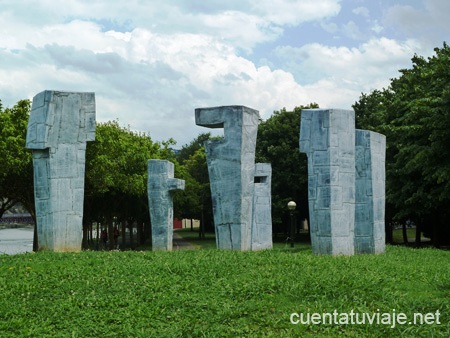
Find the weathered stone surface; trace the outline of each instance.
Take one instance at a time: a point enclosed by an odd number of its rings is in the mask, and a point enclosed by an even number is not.
[[[385,158],[386,140],[385,136],[374,132],[363,130],[356,130],[356,195],[355,218],[355,251],[358,253],[383,253],[385,250]]]
[[[220,140],[207,141],[205,145],[211,189],[217,245],[218,249],[251,250],[251,237],[254,184],[255,160],[255,150],[259,115],[257,111],[243,106],[224,106],[209,108],[199,108],[195,110],[196,124],[202,126],[210,128],[224,128],[224,138]]]
[[[164,250],[171,251],[173,244],[173,193],[178,190],[184,190],[185,184],[184,180],[174,178],[174,164],[165,160],[157,160],[153,159],[148,161],[148,194],[150,213],[152,228],[152,250]]]
[[[349,110],[323,109],[302,110],[300,140],[300,151],[306,153],[308,158],[308,193],[310,216],[310,230],[313,253],[317,254],[350,255],[354,254],[355,187],[355,127],[354,112]]]
[[[253,217],[251,235],[251,251],[270,249],[273,247],[272,232],[271,205],[271,183],[272,169],[270,163],[255,163],[255,172],[253,204]]]
[[[33,157],[35,193],[35,200],[39,250],[62,251],[81,251],[85,164],[85,156],[86,142],[95,140],[95,93],[78,93],[54,91],[43,91],[34,97],[28,125],[26,147],[33,150]]]

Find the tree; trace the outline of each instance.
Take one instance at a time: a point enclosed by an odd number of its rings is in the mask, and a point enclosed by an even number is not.
[[[450,92],[450,48],[445,42],[442,48],[435,48],[435,55],[427,59],[416,55],[412,59],[412,69],[401,69],[401,77],[391,80],[390,86],[386,89],[362,95],[354,105],[358,125],[367,129],[371,128],[386,135],[387,139],[387,187],[386,191],[388,208],[393,219],[404,221],[409,218],[414,219],[419,226],[423,226],[424,233],[433,239],[436,245],[450,244],[450,156]]]
[[[138,224],[138,234],[141,240],[145,240],[142,234],[145,230],[141,226],[144,222],[149,224],[147,188],[147,171],[149,159],[160,159],[175,160],[173,153],[169,147],[173,144],[172,140],[162,143],[153,142],[148,134],[131,131],[130,129],[119,126],[118,120],[97,124],[96,135],[96,140],[88,143],[86,155],[85,213],[84,222],[87,226],[95,221],[108,225],[109,242],[113,244],[113,220],[122,224],[122,232],[124,236],[126,223],[131,227],[134,223]]]
[[[205,141],[207,141],[211,139],[211,134],[212,133],[208,132],[206,133],[202,133],[200,134],[189,144],[184,145],[178,153],[176,157],[179,163],[182,164],[186,161],[192,156],[199,150],[203,148],[204,146]]]
[[[312,103],[307,106],[295,107],[293,111],[288,111],[284,108],[279,111],[275,111],[271,117],[265,121],[261,122],[258,129],[258,136],[256,150],[256,162],[271,163],[272,167],[272,216],[274,227],[274,232],[285,231],[283,224],[289,224],[288,219],[287,204],[291,199],[297,203],[297,211],[301,219],[308,217],[308,204],[307,185],[308,179],[306,155],[299,153],[299,129],[302,109],[313,108],[318,108],[318,104]]]
[[[27,127],[31,105],[29,100],[21,100],[11,108],[3,109],[0,100],[0,156],[1,160],[0,171],[0,216],[15,204],[20,203],[34,216],[33,173],[31,153],[25,149]]]
[[[182,217],[187,218],[200,219],[200,236],[202,236],[205,230],[213,231],[213,218],[211,194],[210,190],[209,177],[205,151],[204,146],[205,141],[218,138],[212,138],[210,133],[201,133],[188,145],[183,146],[177,156],[177,158],[183,170],[178,177],[185,179],[186,186],[185,191],[179,193],[175,195],[175,202],[176,210],[182,210]]]

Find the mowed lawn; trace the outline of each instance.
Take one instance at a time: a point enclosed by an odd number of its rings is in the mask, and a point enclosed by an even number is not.
[[[450,337],[450,252],[436,249],[418,249],[388,246],[385,255],[359,255],[348,257],[314,256],[308,246],[301,246],[291,249],[287,246],[277,246],[274,250],[258,252],[239,252],[212,250],[182,250],[170,252],[130,251],[63,253],[31,253],[12,256],[0,255],[0,337],[310,337]],[[351,312],[382,317],[383,313],[404,313],[410,321],[415,313],[428,314],[428,323],[393,325],[378,323],[353,325],[345,320]],[[336,310],[342,323],[304,323],[292,324],[290,318],[298,323],[299,315],[332,313]]]

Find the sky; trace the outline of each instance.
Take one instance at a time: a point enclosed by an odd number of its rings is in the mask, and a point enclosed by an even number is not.
[[[243,105],[257,110],[265,121],[275,111],[316,102],[322,108],[350,109],[363,93],[389,86],[390,79],[400,76],[399,69],[411,68],[411,59],[415,54],[425,57],[433,56],[435,47],[442,47],[444,41],[450,42],[450,0],[181,0],[66,0],[62,3],[51,0],[0,0],[0,99],[4,107],[12,107],[16,102],[33,96],[44,90],[95,92],[97,122],[104,122],[117,119],[119,124],[132,130],[149,133],[154,141],[176,140],[175,149],[189,143],[201,133],[213,130],[195,125],[194,110],[198,108],[232,105]]]

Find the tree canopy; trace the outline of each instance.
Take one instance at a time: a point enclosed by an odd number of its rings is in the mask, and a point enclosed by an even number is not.
[[[34,209],[32,160],[31,159],[31,153],[25,149],[27,127],[31,104],[29,100],[21,100],[11,108],[3,108],[0,100],[0,157],[1,161],[0,168],[0,216],[16,203],[21,203],[28,209]]]
[[[426,59],[416,55],[412,58],[412,68],[400,70],[401,76],[391,80],[389,87],[382,90],[375,90],[368,94],[362,94],[358,102],[354,104],[357,126],[361,128],[374,130],[386,135],[387,139],[387,193],[387,201],[388,217],[398,220],[412,219],[424,226],[425,233],[436,241],[450,243],[449,219],[450,215],[450,129],[450,48],[445,42],[442,48],[435,48],[435,55]]]
[[[387,138],[386,181],[387,220],[413,220],[422,226],[425,233],[437,242],[450,244],[450,105],[450,48],[445,42],[442,48],[435,48],[435,54],[427,59],[414,55],[411,68],[400,70],[401,76],[391,80],[389,87],[362,94],[354,106],[357,128],[372,130],[385,134]],[[148,220],[147,179],[147,164],[149,159],[166,159],[175,163],[175,177],[186,180],[186,190],[175,195],[175,216],[201,219],[212,225],[212,209],[206,158],[203,142],[212,138],[209,133],[201,134],[177,153],[172,150],[173,141],[154,142],[148,134],[133,131],[119,125],[118,120],[97,124],[96,140],[87,144],[86,161],[85,222],[116,217],[122,220]],[[287,224],[287,202],[293,199],[297,204],[300,219],[308,216],[307,176],[307,156],[299,153],[299,128],[302,108],[318,108],[316,103],[305,106],[295,107],[292,112],[284,109],[275,112],[265,121],[260,121],[256,150],[256,162],[272,163],[272,212],[275,231],[284,231],[282,224]],[[22,100],[11,108],[3,108],[0,100],[0,216],[15,203],[20,202],[34,215],[33,179],[31,152],[25,149],[26,130],[31,106],[29,100]]]
[[[118,121],[111,121],[97,124],[95,141],[88,143],[86,151],[85,214],[85,221],[101,221],[106,219],[107,224],[114,216],[121,221],[148,221],[147,178],[147,167],[149,159],[165,159],[173,161],[174,155],[170,149],[171,141],[162,144],[152,141],[151,137],[147,134],[133,131],[119,125]]]
[[[261,122],[258,129],[258,134],[256,150],[256,162],[266,163],[271,163],[272,167],[272,215],[275,231],[283,231],[282,224],[290,224],[285,220],[288,216],[287,207],[287,203],[291,200],[296,202],[299,215],[301,219],[308,217],[308,210],[307,181],[308,177],[307,168],[307,159],[305,154],[299,153],[299,129],[302,109],[315,108],[320,107],[315,103],[309,104],[311,105],[295,107],[293,111],[288,111],[284,108],[279,111],[275,111],[272,116],[265,121]]]

